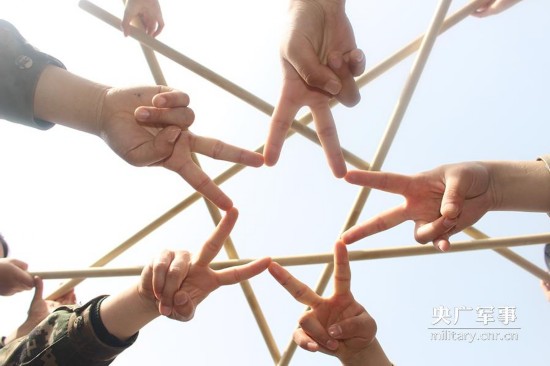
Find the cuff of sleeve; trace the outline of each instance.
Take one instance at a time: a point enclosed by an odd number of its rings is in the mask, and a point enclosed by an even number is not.
[[[98,334],[94,325],[94,317],[93,313],[97,311],[99,303],[107,296],[100,296],[93,299],[84,305],[77,308],[71,316],[68,326],[68,336],[75,350],[76,348],[83,359],[106,362],[114,360],[117,356],[127,348],[132,345],[137,338],[137,334],[126,342],[121,342],[116,345],[111,344],[106,341]]]
[[[40,51],[29,43],[25,39],[12,24],[0,19],[0,118],[39,129],[45,130],[50,128],[55,124],[34,117],[34,101],[36,86],[44,69],[49,65],[65,68],[62,62],[54,57]]]

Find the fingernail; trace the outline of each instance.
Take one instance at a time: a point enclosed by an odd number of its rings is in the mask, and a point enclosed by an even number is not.
[[[167,316],[171,314],[171,307],[165,306],[167,305],[162,305],[160,311],[162,315]]]
[[[168,142],[173,143],[178,139],[181,133],[181,129],[173,129],[173,131],[170,131],[169,137],[168,138]]]
[[[334,95],[338,94],[341,88],[340,83],[337,81],[332,79],[330,80],[329,80],[325,86],[325,91],[326,91],[331,94]]]
[[[339,69],[342,65],[342,61],[341,57],[337,56],[336,56],[329,58],[329,65],[334,69]]]
[[[186,296],[179,296],[181,297],[177,297],[174,299],[175,305],[183,305],[187,303],[188,301],[188,297]]]
[[[162,97],[158,97],[157,99],[156,97],[155,104],[159,107],[164,107],[166,104],[166,98]]]
[[[328,340],[326,346],[328,349],[332,350],[336,350],[338,347],[338,341],[334,340]]]
[[[328,331],[329,335],[333,337],[337,337],[341,335],[342,333],[341,327],[337,325],[334,325],[330,327],[329,326]]]
[[[151,113],[147,110],[145,109],[141,109],[137,111],[136,116],[139,120],[145,120],[149,118],[150,114]]]

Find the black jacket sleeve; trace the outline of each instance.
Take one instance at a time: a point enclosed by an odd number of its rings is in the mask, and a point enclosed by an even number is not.
[[[47,65],[53,65],[62,68],[66,68],[60,61],[53,57],[40,51],[27,42],[11,23],[0,19],[0,118],[40,129],[47,129],[53,126],[53,123],[35,118],[33,109],[35,89],[42,72]]]

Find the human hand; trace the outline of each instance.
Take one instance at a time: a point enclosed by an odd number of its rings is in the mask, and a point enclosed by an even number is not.
[[[77,302],[75,294],[73,289],[68,292],[61,297],[55,300],[45,300],[43,297],[43,289],[44,287],[42,278],[34,277],[34,283],[35,291],[27,314],[28,314],[25,324],[30,331],[44,319],[54,310],[58,307],[64,305],[73,305]]]
[[[164,22],[160,6],[157,0],[127,0],[125,7],[125,10],[121,26],[125,36],[128,36],[131,22],[138,19],[141,21],[145,31],[150,36],[155,37],[161,32],[164,27]]]
[[[301,317],[299,321],[300,327],[293,334],[294,342],[302,348],[311,352],[319,351],[329,355],[336,356],[344,365],[353,365],[366,364],[365,361],[375,358],[381,357],[379,345],[371,348],[375,339],[377,328],[375,320],[370,316],[363,306],[355,300],[350,290],[351,280],[351,273],[347,251],[345,244],[339,241],[335,244],[334,257],[334,294],[325,299],[294,277],[276,262],[272,262],[269,267],[269,271],[276,280],[298,301],[305,305],[311,307]],[[379,366],[384,363],[371,363]]]
[[[76,298],[73,290],[54,301],[50,300],[43,300],[43,283],[42,279],[38,277],[33,278],[35,290],[32,300],[27,313],[27,318],[19,327],[6,337],[5,344],[7,344],[16,339],[28,334],[52,312],[53,310],[62,305],[71,305],[76,303]]]
[[[341,150],[333,117],[328,103],[333,96],[347,106],[353,106],[359,102],[360,96],[354,77],[359,75],[364,71],[365,63],[363,52],[357,49],[351,25],[345,13],[344,2],[321,0],[314,1],[292,0],[289,11],[290,23],[282,43],[281,54],[283,73],[283,84],[281,94],[272,116],[270,129],[264,152],[267,166],[275,165],[279,158],[286,135],[299,109],[304,106],[308,106],[312,112],[317,132],[333,174],[337,177],[343,177],[347,170]]]
[[[478,8],[472,15],[479,17],[485,17],[493,15],[500,13],[516,4],[522,0],[486,0],[481,7]]]
[[[27,272],[28,264],[17,259],[11,258],[0,258],[0,295],[5,296],[9,296],[22,291],[29,290],[34,286],[34,281],[32,275]]]
[[[244,265],[217,271],[212,270],[209,266],[220,250],[235,224],[238,216],[238,211],[234,207],[228,211],[220,222],[210,238],[206,241],[199,253],[191,260],[188,252],[165,251],[142,272],[142,277],[139,291],[142,297],[158,304],[158,310],[160,314],[179,321],[187,321],[191,319],[197,306],[212,292],[221,286],[234,284],[248,279],[260,273],[266,269],[271,261],[271,258],[263,258]]]
[[[449,237],[453,234],[471,226],[490,210],[494,200],[489,171],[483,164],[475,163],[461,163],[444,165],[429,171],[409,176],[391,173],[366,171],[349,171],[345,178],[348,182],[404,196],[405,202],[401,205],[385,211],[366,221],[351,228],[342,234],[341,238],[347,245],[370,235],[387,230],[408,220],[415,221],[414,237],[420,243],[426,243],[430,241],[442,251],[447,251],[450,247]]]
[[[232,207],[232,202],[210,178],[192,160],[193,151],[214,158],[257,167],[263,165],[263,158],[261,154],[239,148],[214,139],[198,136],[187,130],[194,120],[194,113],[189,107],[189,98],[187,94],[164,86],[143,86],[128,88],[111,88],[107,91],[100,116],[100,135],[111,148],[128,163],[137,166],[163,166],[179,174],[196,190],[220,208],[226,210]]]

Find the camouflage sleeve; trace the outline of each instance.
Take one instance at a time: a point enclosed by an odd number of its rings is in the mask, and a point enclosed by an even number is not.
[[[11,23],[0,19],[0,118],[44,130],[52,127],[53,123],[35,118],[33,109],[35,88],[42,72],[47,65],[54,65],[58,67],[66,68],[61,62],[53,57],[41,52],[26,41]]]
[[[122,352],[135,342],[137,334],[127,341],[123,342],[119,340],[117,345],[109,344],[99,338],[92,323],[93,313],[99,308],[99,304],[107,296],[100,296],[81,306],[62,306],[53,312],[32,331],[26,336],[13,341],[0,350],[0,365],[5,366],[27,365],[32,366],[99,366],[108,365]]]

